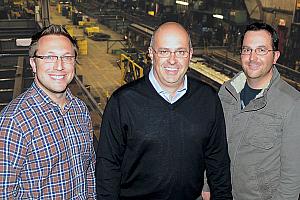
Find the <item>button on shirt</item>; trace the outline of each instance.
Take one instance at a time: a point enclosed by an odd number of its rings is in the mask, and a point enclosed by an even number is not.
[[[170,97],[172,96],[167,91],[163,90],[154,76],[154,74],[153,67],[152,67],[149,73],[149,79],[151,83],[160,96],[162,97],[168,102],[172,104],[176,102],[178,100],[186,93],[187,89],[187,77],[185,74],[184,79],[184,83],[183,88],[180,89],[176,91],[176,93],[174,97]]]
[[[96,199],[94,170],[95,172],[95,155],[92,140],[92,128],[90,116],[87,108],[83,102],[74,96],[67,89],[67,103],[63,110],[56,104],[34,83],[29,89],[3,109],[0,115],[0,199]]]

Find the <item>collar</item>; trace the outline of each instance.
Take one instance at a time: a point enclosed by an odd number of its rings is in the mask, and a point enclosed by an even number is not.
[[[50,105],[59,107],[38,85],[34,81],[32,84],[30,95],[34,98],[37,103],[42,104]],[[64,110],[68,110],[70,107],[75,97],[72,94],[69,88],[67,88],[66,91],[66,98],[67,100],[65,105]]]
[[[260,93],[256,96],[254,101],[252,101],[256,103],[251,103],[246,106],[244,110],[244,111],[257,110],[263,108],[267,103],[267,93],[274,84],[280,80],[280,75],[276,67],[274,65],[273,67],[273,74],[270,82],[263,87]],[[240,72],[230,81],[226,82],[224,85],[227,91],[236,99],[240,99],[239,94],[243,88],[245,84],[246,80],[246,76],[245,76],[244,72]]]
[[[170,96],[169,92],[163,89],[159,84],[157,80],[154,75],[154,72],[153,67],[152,67],[149,73],[149,79],[154,88],[157,92],[160,95],[166,100],[171,103],[174,103],[176,101],[186,93],[187,89],[187,75],[184,76],[184,82],[183,87],[177,90],[175,95],[171,101],[169,97]]]
[[[235,89],[236,93],[240,93],[244,87],[246,82],[246,76],[244,72],[242,71],[241,70],[230,82],[230,83],[233,87]],[[273,70],[273,74],[271,79],[270,82],[263,86],[261,92],[254,98],[262,97],[264,94],[271,86],[274,82],[276,80],[281,77],[276,67],[274,65],[272,69]]]

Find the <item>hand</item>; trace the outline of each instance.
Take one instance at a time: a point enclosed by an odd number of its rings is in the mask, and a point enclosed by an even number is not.
[[[210,200],[210,192],[206,192],[202,191],[201,195],[203,200]]]

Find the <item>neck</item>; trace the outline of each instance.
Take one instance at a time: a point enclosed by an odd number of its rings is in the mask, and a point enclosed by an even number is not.
[[[266,87],[266,85],[268,85],[271,79],[264,80],[254,79],[249,79],[248,77],[247,82],[250,88],[255,89],[262,89]]]
[[[250,88],[251,87],[253,89],[262,89],[266,87],[266,85],[268,85],[272,78],[273,73],[272,70],[264,77],[253,78],[247,77],[247,82]]]
[[[168,92],[171,97],[174,97],[175,96],[177,91],[182,88],[184,87],[185,76],[184,76],[180,79],[174,82],[165,82],[164,84],[162,83],[161,82],[157,74],[153,71],[154,78],[156,82],[164,91]]]
[[[59,105],[60,108],[63,109],[67,101],[66,97],[67,91],[68,90],[65,90],[61,92],[53,92],[53,91],[46,88],[37,81],[36,82],[37,86],[46,93],[47,97],[48,95],[49,97],[52,101],[58,105]]]
[[[170,87],[166,86],[163,86],[160,84],[161,87],[170,94],[171,98],[175,96],[177,91],[182,88],[183,88],[184,84],[184,78],[181,83],[176,86],[172,85],[174,86],[168,86]]]
[[[48,95],[51,99],[51,100],[57,104],[58,106],[59,104],[59,107],[63,110],[64,107],[67,101],[66,97],[66,93],[58,93],[60,94],[55,94],[49,95],[48,93]]]

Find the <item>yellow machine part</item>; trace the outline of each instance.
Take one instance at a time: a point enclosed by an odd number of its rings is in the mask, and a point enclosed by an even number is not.
[[[61,10],[61,4],[58,3],[57,6],[57,10],[59,14],[60,12],[60,15],[62,11]]]
[[[100,28],[98,26],[94,26],[92,27],[86,27],[84,31],[87,35],[88,36],[90,36],[94,34],[95,33],[100,33]]]
[[[88,43],[86,38],[84,37],[78,37],[76,38],[79,49],[79,54],[82,55],[87,55],[88,53]]]
[[[144,69],[133,61],[130,57],[129,57],[124,54],[120,54],[120,59],[121,77],[121,83],[122,85],[142,77],[144,74]]]

